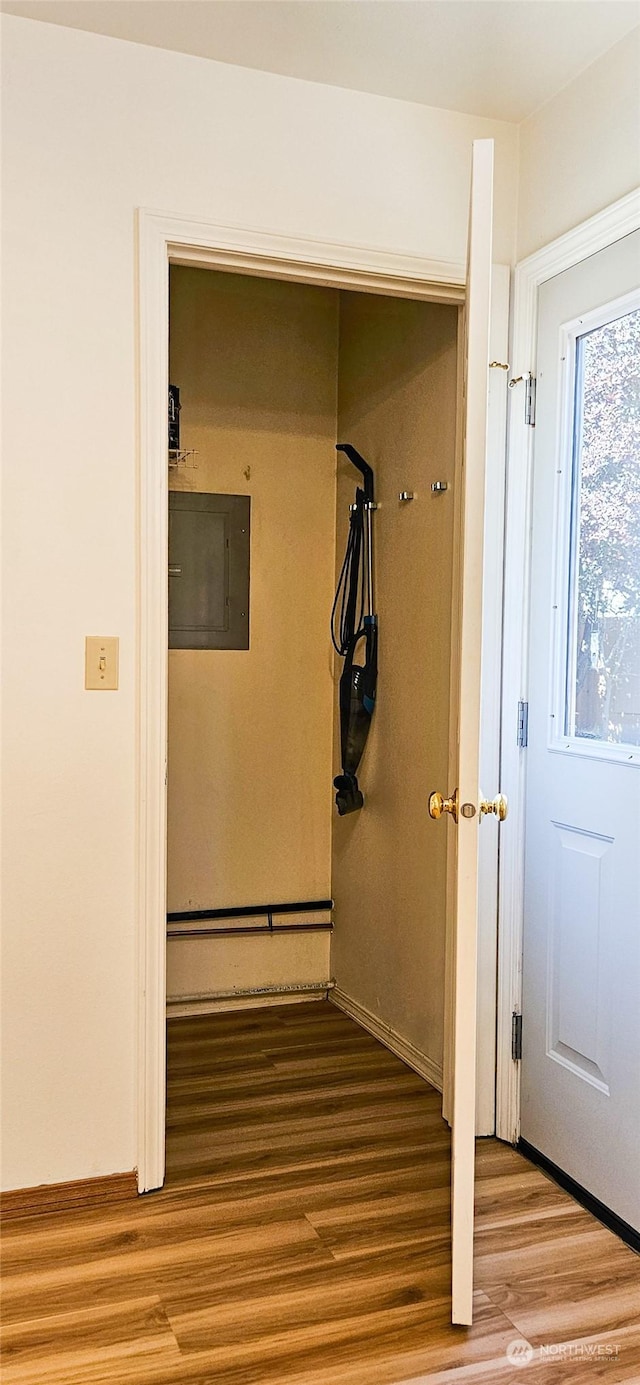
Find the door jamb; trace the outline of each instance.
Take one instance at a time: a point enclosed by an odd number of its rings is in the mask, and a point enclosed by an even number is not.
[[[504,517],[506,466],[507,373],[509,331],[510,268],[506,264],[492,264],[488,421],[485,485],[487,500],[483,551],[484,609],[482,652],[480,780],[483,790],[492,796],[500,788],[501,666],[503,603]],[[486,1136],[495,1134],[496,1108],[496,1035],[498,915],[498,853],[494,836],[480,838],[478,870],[478,967],[476,1101],[476,1135]],[[448,946],[445,957],[445,1024],[442,1116],[451,1124],[453,1108],[453,995],[453,948]],[[462,525],[462,487],[457,487],[454,526],[451,665],[450,686],[453,691],[459,684],[459,639],[455,638],[460,622],[460,545]],[[453,917],[456,898],[456,834],[450,832],[447,860],[447,915]],[[452,698],[447,789],[452,790],[458,771],[458,729],[454,721],[456,698]],[[462,353],[460,349],[456,431],[457,446],[456,473],[459,477],[462,463],[463,405]]]
[[[137,214],[138,529],[137,672],[137,967],[138,971],[137,1144],[138,1189],[141,1193],[162,1186],[165,1166],[166,1004],[166,828],[168,643],[166,589],[168,516],[166,437],[166,404],[168,387],[169,263],[212,267],[268,277],[459,305],[464,301],[466,276],[464,265],[383,252],[372,248],[293,238],[235,227],[219,226],[140,208]]]
[[[520,1129],[520,1063],[511,1058],[513,1013],[521,1014],[524,893],[524,855],[526,751],[517,746],[518,701],[527,700],[528,668],[530,541],[534,430],[525,423],[523,394],[526,380],[536,372],[538,290],[544,282],[640,228],[640,188],[635,190],[516,265],[514,279],[510,395],[508,434],[504,604],[501,785],[509,800],[508,829],[501,835],[499,896],[496,1127],[496,1136],[512,1144],[518,1141]]]

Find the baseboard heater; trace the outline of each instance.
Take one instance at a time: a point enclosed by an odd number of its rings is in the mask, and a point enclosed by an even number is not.
[[[333,924],[331,920],[304,922],[274,923],[274,917],[287,916],[298,914],[327,913],[333,909],[333,899],[266,904],[188,911],[171,912],[167,914],[167,938],[266,935],[280,933],[290,933],[308,931],[333,931]],[[265,918],[267,923],[255,926],[238,924],[222,927],[206,926],[219,920],[260,918]]]
[[[328,992],[334,989],[336,984],[335,980],[323,980],[314,982],[286,984],[257,987],[248,987],[213,991],[209,992],[167,997],[167,1003],[175,1005],[199,1002],[209,1002],[267,996],[281,996],[311,993]]]

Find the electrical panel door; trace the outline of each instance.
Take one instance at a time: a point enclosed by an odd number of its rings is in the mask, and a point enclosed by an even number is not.
[[[169,491],[169,647],[183,649],[249,649],[250,496]]]

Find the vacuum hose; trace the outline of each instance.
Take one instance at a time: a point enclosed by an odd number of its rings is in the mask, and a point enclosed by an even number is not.
[[[364,487],[357,487],[354,503],[351,508],[348,540],[332,610],[331,626],[332,640],[337,653],[345,660],[339,688],[342,772],[334,781],[338,813],[342,816],[362,808],[365,799],[358,785],[357,772],[364,750],[375,705],[377,678],[377,617],[374,613],[372,515],[375,506],[373,471],[351,444],[338,444],[337,450],[343,452],[363,475]],[[364,664],[355,664],[356,649],[364,640]]]

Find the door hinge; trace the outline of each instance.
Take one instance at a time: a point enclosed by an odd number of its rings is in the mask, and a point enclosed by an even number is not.
[[[530,374],[525,381],[525,424],[535,428],[536,408],[536,377]]]
[[[520,700],[518,704],[517,737],[517,744],[519,748],[526,748],[528,744],[528,716],[529,714],[528,701]]]
[[[522,1014],[513,1011],[512,1018],[512,1031],[511,1054],[513,1062],[522,1060]]]

